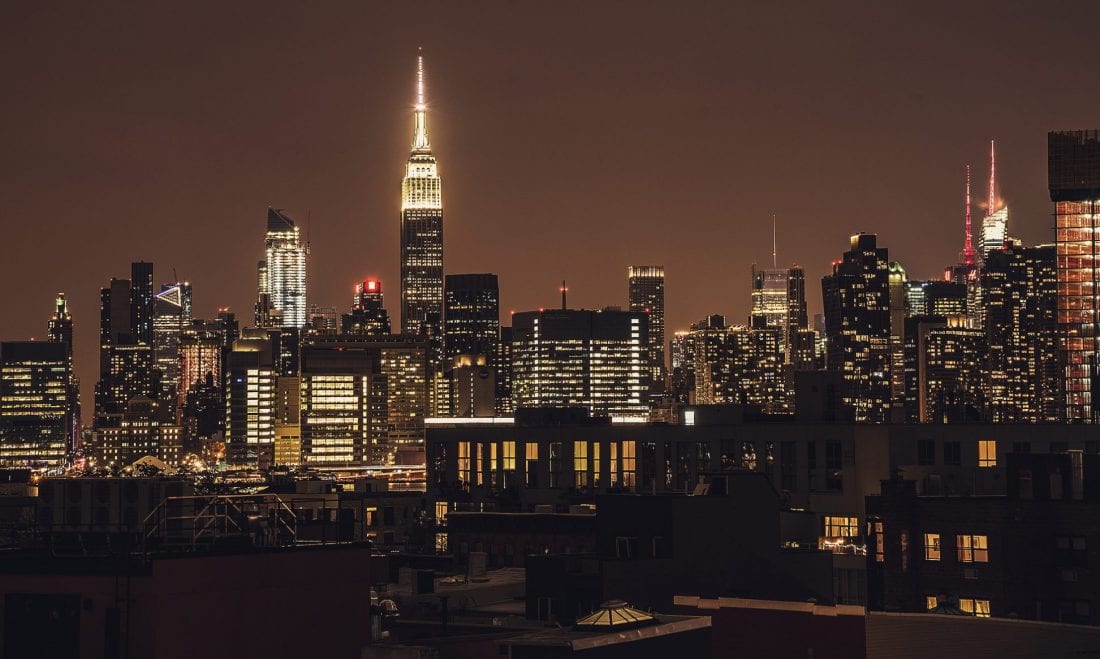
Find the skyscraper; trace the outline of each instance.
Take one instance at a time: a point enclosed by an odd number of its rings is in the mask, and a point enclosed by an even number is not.
[[[1062,397],[1062,385],[1058,367],[1057,270],[1054,244],[1025,247],[1010,239],[1003,250],[994,250],[989,253],[981,274],[986,310],[983,330],[988,342],[988,359],[985,365],[987,400],[991,421],[996,423],[1049,422],[1058,420]]]
[[[263,301],[265,294],[271,307],[281,313],[281,325],[285,327],[303,328],[307,321],[307,262],[308,246],[301,241],[299,229],[291,218],[281,210],[269,208],[265,244],[266,257],[258,269],[259,299]]]
[[[64,344],[68,358],[69,380],[68,398],[69,414],[68,426],[69,430],[69,440],[68,445],[75,448],[78,444],[81,430],[81,424],[79,386],[79,380],[76,376],[73,359],[73,322],[66,298],[63,293],[59,293],[55,300],[55,310],[48,324],[48,340],[53,343]]]
[[[355,284],[355,291],[351,313],[343,315],[341,319],[341,334],[376,336],[387,335],[391,333],[391,327],[389,317],[383,302],[383,292],[381,280],[370,279]]]
[[[986,214],[982,221],[981,229],[978,240],[979,251],[978,255],[979,263],[983,264],[989,250],[1002,248],[1007,237],[1008,207],[999,199],[996,190],[995,147],[991,140],[990,161],[990,175],[987,208]]]
[[[1100,332],[1097,327],[1100,304],[1100,177],[1100,130],[1054,132],[1048,133],[1048,184],[1051,200],[1055,203],[1057,276],[1057,318],[1061,333],[1061,360],[1065,390],[1065,421],[1100,422],[1096,401],[1100,400],[1100,373],[1097,360],[1100,353]]]
[[[780,349],[783,354],[783,359],[789,364],[792,360],[791,340],[793,336],[800,330],[807,328],[807,310],[805,296],[805,275],[802,267],[760,269],[753,263],[752,276],[750,326],[755,329],[773,328],[780,332]]]
[[[360,465],[366,464],[370,456],[372,419],[371,408],[373,374],[379,371],[377,356],[365,347],[352,344],[330,344],[321,343],[303,348],[300,381],[300,425],[302,462],[311,466]]]
[[[440,327],[426,327],[426,324],[439,324],[443,314],[443,217],[441,183],[437,170],[436,160],[431,150],[426,123],[427,111],[425,96],[423,57],[421,53],[417,62],[417,91],[414,109],[414,137],[402,184],[400,272],[401,270],[401,333],[440,336]]]
[[[499,321],[499,296],[498,279],[495,274],[458,274],[446,276],[444,299],[444,361],[449,362],[459,355],[485,355],[488,365],[495,367],[498,360],[500,328]]]
[[[643,312],[649,314],[649,339],[647,364],[650,370],[650,393],[660,393],[664,391],[666,370],[665,356],[664,281],[664,267],[659,265],[653,266],[628,266],[628,294],[630,311]]]
[[[459,380],[465,378],[468,385],[475,376],[476,381],[487,393],[478,399],[488,398],[487,404],[477,405],[478,409],[499,408],[495,402],[503,393],[498,385],[500,381],[500,338],[498,277],[494,274],[459,274],[446,276],[444,298],[444,369],[448,374],[450,394],[447,407],[449,413],[457,413],[456,401],[459,394]],[[474,409],[468,405],[462,408],[467,410]]]
[[[888,249],[878,247],[876,235],[862,233],[851,236],[851,249],[833,264],[833,273],[822,278],[825,325],[828,347],[827,368],[843,375],[842,403],[850,409],[856,422],[882,423],[890,419],[891,383],[891,355],[890,348],[891,324]]]
[[[513,317],[513,401],[516,409],[527,407],[586,407],[594,414],[637,419],[648,418],[648,378],[643,372],[649,343],[647,333],[648,314],[640,312],[606,309],[602,311],[555,309],[517,313]]]
[[[159,400],[169,418],[177,415],[175,408],[186,387],[180,380],[180,348],[182,335],[192,324],[192,305],[191,284],[184,282],[162,285],[160,292],[154,296],[153,339],[156,366],[160,373],[161,394]]]
[[[235,342],[228,358],[225,392],[225,432],[226,458],[230,464],[249,466],[268,464],[274,460],[275,416],[275,400],[278,354],[278,340],[262,329],[245,330]]]
[[[0,465],[36,465],[57,467],[64,464],[71,440],[70,393],[71,381],[68,350],[62,342],[0,342]]]
[[[95,427],[119,426],[133,398],[142,397],[156,400],[159,392],[159,373],[155,366],[153,342],[153,307],[152,284],[153,268],[151,263],[137,262],[132,265],[132,275],[139,283],[135,285],[132,280],[111,279],[109,287],[101,289],[100,376],[95,388]]]
[[[689,339],[681,344],[685,354],[679,358],[691,362],[694,385],[690,400],[696,404],[733,404],[752,405],[770,413],[789,411],[789,401],[781,346],[785,332],[783,326],[725,326],[721,316],[714,315],[692,326]]]
[[[135,342],[152,346],[154,333],[153,328],[154,304],[153,279],[153,264],[148,262],[133,262],[131,268],[131,325]]]

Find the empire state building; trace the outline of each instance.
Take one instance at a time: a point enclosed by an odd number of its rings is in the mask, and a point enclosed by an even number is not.
[[[417,92],[414,116],[414,138],[402,185],[401,230],[401,331],[407,334],[427,334],[436,338],[440,332],[443,301],[443,219],[441,185],[435,157],[431,152],[426,123],[427,110],[425,102],[423,56],[419,54],[417,69]]]

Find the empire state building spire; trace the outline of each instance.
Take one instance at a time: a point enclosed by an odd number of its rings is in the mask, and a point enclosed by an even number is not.
[[[426,120],[427,109],[425,99],[424,66],[422,48],[418,50],[417,67],[417,90],[414,116],[415,120],[414,138],[412,147],[414,151],[430,151],[430,143],[428,138]]]

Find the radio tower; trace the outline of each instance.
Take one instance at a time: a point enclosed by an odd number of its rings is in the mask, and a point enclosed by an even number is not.
[[[970,187],[970,165],[966,164],[966,171],[965,215],[965,238],[963,254],[962,253],[964,265],[971,266],[975,265],[976,259],[975,253],[972,242],[971,202]]]

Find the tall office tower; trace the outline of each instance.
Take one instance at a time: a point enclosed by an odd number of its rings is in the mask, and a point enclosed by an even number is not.
[[[499,296],[498,279],[495,274],[459,274],[446,276],[444,292],[444,360],[448,365],[459,355],[475,356],[484,355],[489,366],[496,367],[498,359],[500,330],[499,319]]]
[[[808,326],[808,320],[805,296],[805,277],[804,270],[798,266],[787,269],[774,268],[770,269],[758,269],[754,263],[752,270],[752,281],[750,326],[755,329],[761,329],[767,327],[779,329],[782,337],[781,348],[786,362],[791,363],[791,344],[794,334]]]
[[[735,404],[750,405],[770,413],[790,412],[790,399],[785,376],[782,343],[785,332],[782,327],[767,327],[723,326],[720,316],[711,316],[707,322],[695,325],[690,332],[691,341],[684,344],[689,353],[683,357],[693,362],[694,388],[692,399],[695,404]]]
[[[74,448],[78,446],[81,433],[80,389],[79,380],[76,375],[73,358],[73,322],[66,298],[63,293],[59,293],[55,300],[55,310],[48,324],[48,340],[53,343],[58,343],[65,346],[68,357],[69,381],[68,395],[69,413],[69,446]]]
[[[128,409],[129,401],[136,397],[155,399],[159,390],[159,374],[155,367],[152,339],[151,287],[147,305],[144,283],[152,278],[151,264],[135,263],[132,271],[144,282],[138,287],[132,287],[131,281],[112,279],[110,286],[101,290],[100,375],[95,391],[95,427],[117,426]],[[144,324],[148,318],[149,342],[139,341],[138,324]]]
[[[273,309],[281,313],[281,327],[303,328],[307,321],[307,265],[308,245],[302,242],[299,229],[291,218],[281,210],[268,208],[265,259],[258,266],[259,301],[256,314],[269,316],[268,309]],[[266,304],[262,304],[266,295]],[[257,325],[264,325],[257,320]]]
[[[665,275],[663,266],[628,266],[628,302],[630,311],[649,313],[649,332],[648,363],[650,370],[650,394],[661,394],[665,388],[666,370],[665,355],[664,280]]]
[[[423,334],[439,336],[441,328],[432,325],[441,321],[443,310],[443,218],[441,183],[435,158],[431,151],[426,124],[427,110],[425,99],[423,56],[419,55],[417,63],[417,91],[414,112],[414,137],[402,184],[400,272],[401,270],[401,332],[407,334]]]
[[[254,467],[269,464],[273,461],[274,442],[275,400],[278,352],[277,343],[265,329],[246,329],[234,343],[228,358],[225,392],[225,430],[226,460],[233,465]]]
[[[391,333],[391,327],[388,313],[384,307],[382,285],[381,281],[376,279],[369,279],[355,284],[355,291],[351,313],[343,315],[341,319],[341,333],[348,335],[357,335],[376,336],[387,335]]]
[[[987,397],[991,420],[998,423],[1049,422],[1058,420],[1063,393],[1058,364],[1057,269],[1054,244],[1025,248],[1010,238],[1004,249],[990,252],[982,272],[986,309],[984,330],[988,340]]]
[[[39,466],[58,467],[64,465],[71,442],[70,371],[70,359],[66,345],[59,342],[0,342],[0,466]]]
[[[984,407],[983,376],[986,359],[986,342],[983,329],[966,327],[966,317],[916,316],[907,319],[905,362],[906,384],[905,406],[906,410],[905,421],[912,423],[958,423],[982,421]]]
[[[776,328],[786,328],[788,324],[789,304],[789,294],[788,271],[784,269],[758,269],[754,263],[752,269],[752,281],[750,325],[755,328],[771,327]]]
[[[160,398],[161,412],[173,418],[177,415],[176,407],[186,390],[186,385],[180,381],[180,348],[182,336],[192,326],[192,295],[191,284],[184,282],[178,282],[173,284],[163,284],[159,293],[154,296],[153,341],[156,366],[160,373],[161,394]]]
[[[154,307],[153,264],[148,262],[133,262],[131,268],[131,324],[135,342],[153,346],[154,331],[153,327]]]
[[[48,324],[48,340],[51,342],[64,344],[71,361],[73,346],[73,328],[72,319],[67,300],[64,293],[59,293],[55,300],[55,310]]]
[[[787,342],[787,349],[793,341],[793,337],[798,331],[808,329],[809,322],[805,292],[805,273],[803,267],[795,265],[788,269],[788,285]],[[787,350],[788,361],[793,361],[793,350]]]
[[[980,265],[984,264],[988,251],[1002,248],[1007,237],[1008,208],[997,195],[996,186],[995,155],[994,142],[991,140],[990,163],[990,176],[986,216],[982,220],[978,241],[978,261]]]
[[[643,420],[648,418],[648,375],[643,371],[648,349],[648,315],[642,312],[607,309],[601,311],[554,309],[513,314],[513,398],[515,408],[540,407],[586,407],[592,414]]]
[[[1064,420],[1095,423],[1100,420],[1100,378],[1100,332],[1097,327],[1100,304],[1100,173],[1100,130],[1054,132],[1048,133],[1048,185],[1056,216],[1057,290],[1057,315],[1061,333],[1061,362],[1065,387]]]
[[[927,310],[924,285],[929,282],[911,280],[907,282],[906,299],[906,303],[907,317],[927,315]]]
[[[371,388],[374,373],[379,366],[368,349],[342,344],[327,344],[322,343],[305,347],[302,352],[302,367],[300,375],[300,417],[301,461],[307,465],[321,467],[367,465],[371,454]]]
[[[497,374],[497,414],[508,417],[513,411],[512,374],[513,355],[512,351],[513,337],[512,327],[510,325],[500,327],[500,350]]]
[[[670,390],[674,400],[682,404],[690,404],[692,400],[692,394],[694,390],[694,364],[690,357],[693,353],[691,344],[692,340],[691,332],[686,331],[676,331],[669,343],[670,367]]]
[[[906,274],[900,263],[891,261],[888,266],[888,278],[890,314],[890,358],[891,422],[901,422],[904,418],[905,393],[904,364],[905,322],[907,314],[907,305],[908,282]]]
[[[882,423],[890,419],[891,382],[890,371],[890,346],[891,324],[888,249],[878,247],[875,234],[860,233],[851,237],[851,249],[833,264],[833,273],[822,278],[828,370],[840,373],[843,379],[842,404],[851,410],[852,417],[858,422]]]

